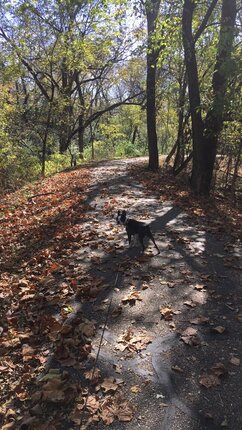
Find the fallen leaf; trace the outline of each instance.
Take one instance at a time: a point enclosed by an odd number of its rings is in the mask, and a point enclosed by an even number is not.
[[[230,363],[236,366],[239,366],[240,364],[240,358],[233,356],[232,356],[229,361]]]
[[[185,301],[183,304],[189,307],[192,307],[193,308],[197,306],[196,303],[195,303],[191,300],[187,300],[189,301]]]
[[[227,372],[227,371],[223,363],[219,362],[217,363],[216,363],[210,368],[212,369],[210,369],[213,374],[219,377],[224,376]]]
[[[115,419],[116,413],[116,407],[111,403],[112,404],[107,404],[107,401],[102,407],[102,409],[100,413],[100,417],[104,423],[104,424],[108,425],[112,424]]]
[[[192,327],[188,327],[183,333],[182,331],[181,339],[184,343],[190,346],[199,346],[201,343],[200,339],[198,335],[197,330]]]
[[[93,337],[95,335],[96,331],[96,327],[94,322],[93,321],[85,320],[85,322],[80,323],[78,327],[78,331],[84,335],[84,336],[89,337]]]
[[[127,296],[122,299],[123,304],[124,303],[135,304],[136,300],[142,301],[143,300],[140,295],[140,293],[136,291],[132,291],[132,292],[127,295]]]
[[[130,390],[131,392],[136,394],[141,392],[142,391],[140,387],[141,386],[135,385],[131,387]]]
[[[110,392],[115,392],[117,390],[118,386],[117,382],[116,382],[115,378],[111,377],[107,378],[105,378],[103,382],[100,385],[100,386],[104,391],[105,393]]]
[[[211,387],[220,385],[220,380],[218,376],[209,374],[204,374],[200,377],[199,382],[202,386],[203,386],[207,388],[211,388]]]
[[[196,284],[194,287],[194,289],[198,290],[202,290],[206,288],[206,286],[202,284]]]
[[[161,315],[165,321],[169,321],[171,320],[174,313],[171,307],[163,307],[165,308],[160,308],[160,311]]]
[[[127,402],[129,401],[123,401],[118,405],[117,416],[118,420],[122,422],[130,422],[133,418],[134,414],[134,410],[132,406]]]
[[[98,397],[93,395],[89,395],[85,404],[86,409],[91,413],[93,414],[98,410],[100,406],[100,402]]]
[[[217,327],[212,327],[211,330],[212,331],[216,333],[221,334],[225,331],[225,327],[221,326],[215,326]]]
[[[113,364],[113,367],[116,373],[121,374],[122,372],[122,366],[121,366],[117,364]]]
[[[200,325],[205,324],[209,322],[209,318],[204,316],[201,316],[197,317],[189,321],[191,324],[196,325]]]
[[[177,366],[172,366],[171,369],[176,372],[181,373],[185,372],[183,371],[184,370],[179,367],[179,366],[175,365]]]
[[[100,378],[101,374],[101,373],[100,369],[96,368],[88,371],[84,372],[84,377],[88,380],[89,380],[95,385],[97,384]]]

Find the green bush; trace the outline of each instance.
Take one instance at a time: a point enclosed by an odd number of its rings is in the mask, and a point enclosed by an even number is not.
[[[120,142],[119,142],[117,146],[116,147],[115,155],[119,157],[126,157],[124,156],[130,157],[135,156],[133,157],[144,155],[144,151],[142,148],[138,148],[137,146],[133,144],[129,141],[124,140]]]
[[[110,142],[99,140],[95,140],[93,144],[94,146],[94,159],[97,160],[106,159],[115,157],[115,149],[111,143],[110,145]],[[92,159],[92,151],[91,144],[84,149],[84,160],[88,161]]]
[[[45,166],[45,175],[48,176],[70,167],[70,156],[67,152],[66,154],[55,153],[53,154],[52,154],[50,158],[46,161]]]
[[[20,187],[25,183],[32,180],[36,179],[40,172],[40,167],[38,158],[28,153],[20,148],[15,148],[15,149],[8,147],[3,148],[5,149],[0,148],[0,185],[2,190],[8,191],[12,191]]]

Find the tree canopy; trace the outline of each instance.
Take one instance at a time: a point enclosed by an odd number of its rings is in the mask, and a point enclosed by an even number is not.
[[[149,154],[149,168],[156,170],[159,165],[159,154],[166,154],[169,163],[173,163],[173,173],[177,174],[192,163],[191,185],[197,194],[208,194],[211,188],[217,153],[224,156],[224,170],[230,162],[228,179],[237,171],[241,148],[241,118],[239,112],[240,62],[241,54],[239,30],[240,21],[239,6],[235,0],[187,1],[101,0],[54,0],[50,1],[40,0],[33,2],[21,0],[17,2],[0,1],[0,36],[1,50],[0,59],[1,113],[0,122],[1,146],[0,151],[1,183],[4,189],[14,188],[23,182],[77,163],[84,159]],[[200,170],[204,176],[206,185],[199,186],[195,174]],[[212,132],[216,141],[211,143]]]

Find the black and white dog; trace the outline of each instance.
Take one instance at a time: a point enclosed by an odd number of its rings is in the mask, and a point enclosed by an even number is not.
[[[126,231],[128,236],[129,244],[131,243],[131,239],[133,235],[138,235],[139,240],[142,246],[143,252],[145,249],[144,242],[144,238],[147,237],[152,240],[152,241],[156,248],[158,252],[158,254],[160,253],[159,249],[156,244],[153,236],[150,229],[149,225],[147,225],[139,221],[132,219],[127,218],[127,214],[125,210],[120,211],[119,209],[116,220],[117,224],[121,224],[125,226],[126,227]]]

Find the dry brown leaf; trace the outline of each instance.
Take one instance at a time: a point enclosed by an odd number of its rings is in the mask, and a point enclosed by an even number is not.
[[[240,366],[240,358],[233,356],[232,356],[229,361],[230,363],[236,366]]]
[[[176,328],[176,325],[172,320],[169,324],[169,327],[173,330],[177,329]]]
[[[113,367],[116,373],[121,374],[122,372],[122,366],[121,366],[117,364],[113,364]]]
[[[99,381],[101,374],[101,373],[100,369],[96,368],[95,369],[95,370],[92,369],[88,371],[84,372],[84,377],[89,380],[92,381],[93,384],[95,384]]]
[[[100,385],[100,386],[104,391],[106,393],[111,392],[115,392],[117,390],[118,386],[117,382],[116,382],[115,378],[111,377],[107,378],[105,378],[103,382]]]
[[[134,411],[132,406],[126,401],[122,401],[124,402],[120,403],[117,411],[117,417],[119,421],[124,422],[128,422],[132,420],[134,415]]]
[[[136,394],[141,392],[142,391],[140,386],[139,385],[135,385],[131,387],[130,390],[131,392]]]
[[[202,290],[206,288],[206,286],[202,284],[196,284],[194,287],[194,289],[198,290]]]
[[[123,304],[124,303],[135,304],[136,299],[137,300],[141,301],[143,300],[140,295],[140,293],[136,291],[131,291],[133,292],[130,292],[127,296],[122,299]]]
[[[123,307],[120,305],[119,305],[115,307],[112,312],[112,316],[115,318],[121,315],[122,311],[123,311]]]
[[[215,326],[217,327],[212,327],[211,330],[216,333],[221,334],[225,331],[225,327],[221,326]]]
[[[211,368],[212,373],[217,376],[219,377],[224,376],[227,372],[227,371],[223,363],[219,362],[217,363],[215,363]]]
[[[100,406],[100,402],[98,396],[90,395],[89,395],[85,404],[87,410],[92,414],[94,414],[98,410]]]
[[[31,360],[35,352],[35,350],[30,346],[26,344],[25,343],[22,347],[22,349],[23,361],[27,361]]]
[[[132,338],[134,334],[134,332],[132,328],[130,326],[125,333],[121,336],[121,338],[120,342],[125,341],[125,342],[129,342]]]
[[[165,308],[160,308],[160,312],[162,317],[163,317],[165,321],[170,321],[172,318],[174,312],[173,311],[171,307],[163,307]]]
[[[192,327],[188,327],[182,334],[181,339],[184,343],[190,346],[197,346],[201,344],[200,338],[199,337],[197,333],[197,330]]]
[[[82,322],[78,327],[78,331],[83,334],[83,335],[87,337],[91,337],[95,335],[96,331],[96,327],[93,321],[85,320],[85,322]]]
[[[205,324],[209,322],[209,318],[204,316],[201,316],[197,317],[189,321],[191,324],[196,325],[200,325]]]
[[[195,329],[192,327],[187,327],[182,333],[183,336],[195,336],[197,333],[197,329]]]
[[[204,374],[200,377],[199,382],[203,387],[210,388],[214,386],[220,385],[220,380],[218,376],[209,374]]]
[[[183,303],[183,304],[189,307],[192,307],[193,308],[197,306],[196,303],[195,304],[192,300],[188,300]]]
[[[64,387],[63,381],[60,381],[59,378],[52,378],[54,379],[50,380],[43,386],[42,391],[42,399],[47,401],[54,402],[61,402],[65,400],[65,396]]]
[[[127,331],[122,335],[119,338],[117,342],[123,344],[116,347],[123,352],[125,349],[129,349],[131,351],[139,351],[146,348],[147,344],[151,342],[151,338],[146,335],[147,334],[141,333],[135,336],[133,329],[129,327]]]
[[[104,404],[102,407],[100,414],[100,418],[103,420],[104,424],[108,425],[112,424],[115,418],[116,414],[116,407],[112,403],[110,404]]]
[[[175,365],[177,366],[172,366],[171,369],[176,372],[181,373],[185,372],[183,371],[184,370],[179,367],[179,366]]]

